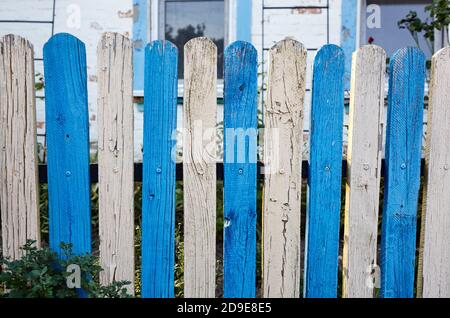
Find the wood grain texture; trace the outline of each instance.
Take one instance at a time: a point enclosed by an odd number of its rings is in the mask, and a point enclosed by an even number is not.
[[[425,222],[424,235],[423,270],[423,297],[430,298],[450,298],[450,292],[450,200],[450,90],[450,46],[436,53],[432,60],[432,65],[430,89],[430,98],[428,110],[428,124],[426,152],[426,176],[427,174],[425,197]]]
[[[307,298],[336,298],[337,292],[340,213],[341,205],[342,155],[343,125],[344,99],[344,54],[341,48],[334,45],[326,45],[317,53],[314,64],[311,118],[310,153],[308,208],[306,224],[305,273],[304,293]]]
[[[85,45],[77,38],[66,33],[60,33],[50,38],[44,47],[44,63],[46,90],[46,126],[48,169],[49,221],[49,232],[50,248],[60,253],[60,242],[71,243],[75,254],[83,254],[91,251],[90,185],[89,166],[89,134]]]
[[[133,120],[132,81],[133,72],[132,63],[132,44],[130,40],[117,33],[104,33],[97,47],[98,69],[98,136],[99,206],[100,263],[103,269],[100,273],[100,281],[104,286],[116,281],[124,280],[132,282],[127,287],[129,293],[134,294],[134,212],[133,153],[134,149],[133,140]]]
[[[174,247],[175,233],[175,209],[176,163],[172,153],[176,144],[172,134],[176,130],[177,98],[177,76],[178,50],[173,44],[167,41],[155,41],[147,45],[145,55],[145,73],[144,87],[145,91],[144,108],[144,139],[143,172],[142,221],[142,297],[163,298],[174,297],[174,261],[175,251]]]
[[[243,298],[255,297],[256,293],[256,208],[257,144],[257,51],[250,43],[238,41],[228,46],[225,51],[224,80],[224,125],[225,131],[224,138],[224,217],[225,221],[224,230],[224,297]]]
[[[184,219],[184,287],[185,297],[192,298],[215,297],[216,228],[216,115],[217,48],[213,42],[206,38],[201,37],[189,41],[184,47],[184,93],[185,91],[183,114],[184,127],[183,152]]]
[[[276,44],[269,52],[269,67],[267,100],[264,117],[265,121],[264,156],[265,169],[263,225],[263,297],[292,298],[300,296],[300,254],[301,250],[300,241],[301,177],[303,118],[303,109],[305,93],[306,61],[306,50],[302,44],[289,38]]]
[[[343,296],[350,298],[373,298],[373,278],[371,274],[377,266],[377,246],[379,201],[383,132],[384,86],[386,63],[386,53],[381,47],[369,45],[361,48],[353,54],[352,76],[351,87],[348,150],[347,158],[348,176],[346,190],[346,205],[344,235],[343,272]]]
[[[413,297],[415,265],[417,209],[420,174],[424,96],[425,64],[425,56],[418,48],[405,48],[396,52],[391,59],[390,66],[390,72],[387,123],[386,132],[386,166],[385,189],[382,225],[381,250],[381,296],[388,298],[406,298]]]
[[[39,204],[37,169],[36,124],[35,104],[33,47],[27,40],[16,35],[7,35],[0,39],[0,181],[0,204],[2,227],[2,246],[3,256],[18,260],[24,253],[20,248],[29,239],[38,241],[36,245],[40,247]]]

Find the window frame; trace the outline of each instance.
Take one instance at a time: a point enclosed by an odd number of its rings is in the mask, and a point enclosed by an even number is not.
[[[151,19],[150,28],[150,40],[165,40],[165,2],[181,1],[179,0],[157,0],[155,1],[151,1],[150,14]],[[230,23],[233,18],[233,10],[236,0],[189,0],[192,1],[224,1],[224,48],[232,41],[230,29],[232,27],[232,23]],[[222,99],[223,95],[224,79],[217,79],[217,97]],[[178,96],[183,98],[184,92],[184,79],[178,79]]]

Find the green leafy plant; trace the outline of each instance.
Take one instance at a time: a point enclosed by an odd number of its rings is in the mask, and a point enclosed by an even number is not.
[[[10,260],[6,258],[0,258],[0,297],[9,298],[77,298],[81,295],[91,298],[122,298],[129,297],[125,286],[131,283],[126,281],[117,281],[107,286],[103,286],[99,284],[98,276],[101,270],[98,262],[98,258],[90,254],[80,255],[73,255],[71,244],[61,244],[62,253],[61,257],[48,248],[42,248],[38,249],[35,245],[35,241],[29,241],[21,248],[23,251],[23,256],[17,260]],[[78,265],[80,269],[80,283],[82,291],[69,287],[67,283],[68,279],[72,272],[65,270],[72,264]]]
[[[431,4],[425,7],[425,11],[430,15],[424,22],[420,17],[419,19],[417,12],[413,11],[409,12],[404,19],[398,21],[399,28],[408,30],[419,48],[420,48],[419,38],[419,34],[423,34],[426,43],[431,53],[434,53],[434,47],[435,37],[434,30],[442,31],[445,42],[443,45],[448,45],[448,26],[450,23],[450,0],[433,0]]]

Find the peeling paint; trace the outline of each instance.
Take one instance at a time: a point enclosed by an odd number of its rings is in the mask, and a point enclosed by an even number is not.
[[[120,11],[119,9],[118,13],[118,17],[121,18],[130,18],[134,16],[133,11],[131,8],[130,10],[124,11]]]
[[[90,24],[90,28],[97,30],[103,30],[103,27],[97,22],[93,22]]]
[[[140,12],[139,4],[134,4],[133,7],[133,12],[132,16],[133,18],[133,22],[136,23],[138,21]]]
[[[139,39],[138,39],[134,41],[133,40],[133,45],[135,49],[141,49],[143,46],[143,40]]]
[[[296,14],[320,14],[322,13],[322,9],[320,8],[296,8],[292,9],[291,13]]]

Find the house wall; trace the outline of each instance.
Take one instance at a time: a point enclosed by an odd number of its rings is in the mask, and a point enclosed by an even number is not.
[[[311,94],[313,65],[314,59],[319,49],[326,43],[340,45],[341,41],[341,28],[342,2],[347,0],[287,0],[283,1],[271,0],[252,0],[253,4],[253,12],[251,28],[252,30],[252,42],[258,50],[259,57],[263,61],[260,72],[267,74],[267,55],[268,51],[276,42],[288,37],[293,38],[304,44],[308,51],[307,60],[307,77],[304,118],[305,142],[307,142],[310,123]],[[266,81],[266,77],[260,80]]]
[[[95,144],[97,140],[97,69],[96,52],[97,44],[103,32],[118,32],[130,37],[132,36],[133,18],[133,6],[131,0],[56,0],[53,8],[54,0],[0,0],[0,36],[12,33],[24,36],[34,45],[35,57],[35,73],[44,74],[42,57],[44,44],[53,34],[64,32],[70,33],[76,36],[84,42],[86,46],[88,85],[88,100],[91,143]],[[44,144],[45,124],[44,90],[37,91],[37,124],[39,137],[38,141]]]
[[[132,38],[134,43],[134,81],[135,95],[142,95],[143,84],[144,50],[146,43],[158,38],[158,0],[55,0],[55,9],[52,0],[0,0],[0,36],[10,33],[21,34],[35,45],[36,65],[36,72],[43,75],[42,47],[51,35],[60,32],[68,32],[78,37],[86,44],[88,73],[88,96],[90,119],[90,137],[94,150],[97,139],[96,103],[97,93],[96,47],[102,33],[108,31],[121,33]],[[341,44],[341,39],[348,40],[347,34],[357,32],[348,25],[349,30],[342,28],[341,18],[356,17],[355,8],[349,4],[360,0],[226,0],[226,32],[227,43],[237,40],[251,41],[258,50],[260,65],[260,73],[265,74],[267,65],[267,52],[274,43],[286,37],[291,37],[303,43],[308,50],[308,79],[305,109],[305,131],[309,130],[309,115],[313,60],[318,49],[326,43]],[[135,159],[141,160],[142,133],[143,127],[143,105],[135,105]],[[39,90],[37,104],[38,134],[43,135],[45,131],[44,92]],[[178,127],[182,126],[182,109],[181,104],[178,109]],[[223,107],[218,104],[218,122],[223,118]],[[346,52],[350,61],[355,44],[346,46],[350,53]],[[217,95],[221,98],[223,86],[219,85]],[[260,83],[267,78],[262,74],[259,79]],[[182,85],[180,85],[179,96],[183,94]],[[45,138],[39,138],[40,142],[45,143]],[[350,42],[355,40],[353,35]]]

